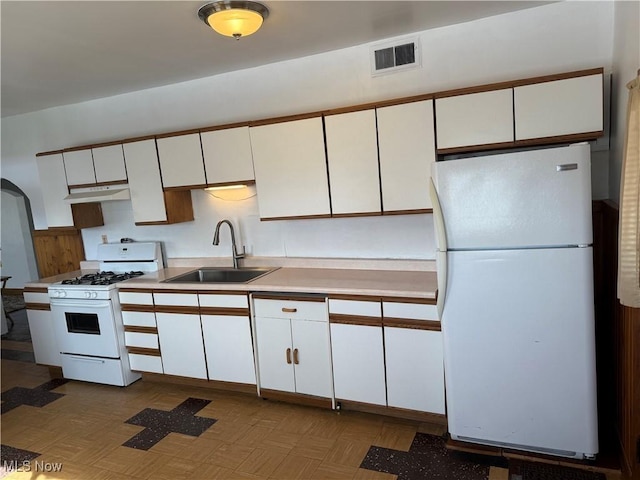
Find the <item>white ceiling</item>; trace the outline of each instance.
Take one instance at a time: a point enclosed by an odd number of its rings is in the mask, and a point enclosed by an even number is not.
[[[220,36],[199,20],[197,11],[204,1],[1,1],[0,5],[1,25],[1,108],[3,117],[199,78],[375,41],[395,36],[538,6],[549,2],[521,1],[262,1],[271,11],[260,32],[238,41]]]

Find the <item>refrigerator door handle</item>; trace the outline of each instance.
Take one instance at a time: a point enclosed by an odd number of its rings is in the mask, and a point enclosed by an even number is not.
[[[430,196],[432,203],[434,224],[436,232],[438,247],[436,255],[438,292],[436,305],[439,318],[441,319],[444,307],[444,303],[446,298],[447,272],[447,241],[442,210],[436,188],[432,177],[430,183]]]

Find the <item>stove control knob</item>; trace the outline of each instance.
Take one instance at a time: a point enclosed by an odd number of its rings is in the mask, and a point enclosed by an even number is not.
[[[91,298],[96,299],[98,295],[97,292],[91,292]]]
[[[87,293],[86,291],[84,295],[87,299],[91,298],[92,295],[91,292],[87,291]]]
[[[62,298],[67,296],[67,295],[66,291],[57,291],[56,294],[57,297],[61,297]]]

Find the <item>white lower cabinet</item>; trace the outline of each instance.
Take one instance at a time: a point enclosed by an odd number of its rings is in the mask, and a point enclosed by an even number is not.
[[[375,326],[331,323],[331,338],[334,378],[334,392],[337,400],[347,400],[385,406],[387,402],[386,398],[385,377],[384,352],[382,326]]]
[[[327,398],[333,398],[333,388],[328,317],[325,302],[315,302],[257,299],[254,303],[254,313],[258,370],[260,389],[275,390]]]
[[[385,327],[384,327],[388,406],[440,414],[445,414],[443,351],[441,332],[409,328]]]
[[[255,368],[249,316],[213,315],[202,314],[201,319],[208,374],[208,378],[212,380],[250,384],[256,384]]]
[[[27,315],[35,359],[36,363],[51,366],[61,366],[61,355],[56,343],[50,310],[37,310],[27,309]],[[25,300],[27,301],[27,293],[25,293]]]
[[[194,378],[207,379],[207,374],[201,324],[199,314],[181,314],[156,312],[156,320],[164,373],[167,374]]]

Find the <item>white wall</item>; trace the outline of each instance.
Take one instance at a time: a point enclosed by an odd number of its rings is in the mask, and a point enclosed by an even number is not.
[[[13,277],[7,281],[7,288],[22,288],[26,282],[39,278],[31,239],[26,207],[23,197],[11,193],[3,190],[1,194],[1,235],[0,242],[2,250],[2,264],[0,269],[3,275]]]
[[[640,2],[636,1],[615,1],[613,63],[612,96],[612,102],[614,106],[612,111],[610,175],[609,187],[610,193],[609,198],[619,202],[622,161],[626,123],[626,118],[628,95],[626,84],[635,77],[640,66]]]
[[[602,66],[611,70],[613,43],[613,4],[609,2],[562,2],[458,25],[421,32],[422,68],[373,78],[370,74],[369,44],[233,73],[2,119],[2,175],[20,186],[30,196],[36,228],[47,228],[34,158],[37,152],[140,135],[331,108],[479,84]],[[239,216],[244,240],[257,253],[306,256],[337,256],[404,258],[434,258],[434,245],[430,215],[380,218],[269,222],[257,222],[254,199],[237,208],[227,204],[213,205],[202,192],[193,192],[196,221],[186,224],[162,227],[134,227],[129,204],[103,203],[106,226],[83,231],[87,256],[91,259],[97,238],[104,233],[111,237],[158,238],[166,241],[168,256],[228,255],[224,247],[210,247],[207,243],[217,219]],[[607,159],[594,162],[594,192],[604,196],[608,190]]]

